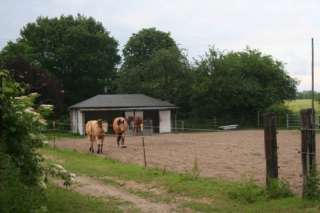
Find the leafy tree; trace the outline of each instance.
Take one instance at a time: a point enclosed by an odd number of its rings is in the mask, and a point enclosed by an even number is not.
[[[55,105],[55,111],[59,114],[63,109],[63,100],[64,92],[62,87],[62,83],[52,74],[46,70],[30,64],[22,58],[16,58],[8,61],[1,65],[5,69],[9,70],[12,77],[19,83],[24,85],[25,91],[27,93],[37,92],[37,93],[41,94],[37,101],[38,104],[50,104]]]
[[[167,100],[181,107],[180,112],[186,113],[190,111],[189,106],[189,100],[191,89],[191,84],[192,78],[188,62],[186,58],[176,45],[175,41],[171,38],[169,33],[159,31],[154,28],[147,29],[144,29],[131,36],[123,51],[124,58],[124,62],[119,73],[119,78],[117,82],[118,91],[129,93],[143,93],[158,98]]]
[[[258,111],[262,111],[273,104],[280,103],[284,100],[294,98],[296,93],[296,86],[297,82],[288,75],[285,71],[282,63],[273,59],[271,56],[263,54],[257,50],[247,49],[243,51],[223,53],[213,48],[211,48],[204,58],[198,61],[195,73],[196,79],[193,88],[193,92],[192,103],[195,114],[201,117],[211,116],[223,113],[235,116],[254,114]]]
[[[118,43],[101,24],[93,19],[79,15],[75,17],[71,16],[62,16],[58,18],[39,17],[35,23],[29,23],[21,30],[19,39],[15,42],[9,42],[6,47],[2,50],[2,60],[19,57],[24,59],[34,65],[47,70],[62,81],[65,92],[65,103],[69,105],[102,92],[104,87],[111,84],[116,74],[116,66],[120,61],[120,57],[118,54]]]

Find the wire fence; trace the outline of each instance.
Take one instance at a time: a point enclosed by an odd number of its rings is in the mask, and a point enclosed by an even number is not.
[[[188,132],[212,132],[228,130],[245,129],[260,129],[264,127],[263,113],[258,113],[255,115],[249,115],[230,118],[230,117],[215,116],[209,119],[199,119],[193,118],[172,120],[170,124],[166,124],[165,131],[162,126],[158,123],[157,125],[151,120],[143,120],[143,128],[138,128],[138,131],[135,131],[135,128],[130,124],[126,136],[145,135],[152,135],[157,134],[161,132],[171,132],[175,133]],[[277,121],[276,122],[277,127],[281,129],[301,129],[301,121],[300,114],[296,113],[289,113],[284,115],[276,116]],[[49,121],[45,131],[48,135],[57,134],[61,134],[72,135],[76,136],[80,134],[72,130],[71,125],[69,121]],[[316,130],[320,130],[319,127],[320,116],[318,113],[316,116],[315,126]],[[112,127],[109,123],[108,128],[108,135],[113,133]]]

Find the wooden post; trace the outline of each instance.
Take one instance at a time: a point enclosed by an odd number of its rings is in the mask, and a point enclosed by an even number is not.
[[[277,138],[276,133],[277,135],[276,126],[276,117],[274,113],[265,113],[264,116],[264,133],[265,147],[266,167],[266,183],[268,187],[270,186],[272,178],[273,179],[278,179],[278,167],[277,146]]]
[[[142,144],[143,150],[144,164],[145,169],[147,166],[146,155],[145,150],[144,137],[142,137]]]
[[[308,186],[307,182],[309,176],[315,175],[316,169],[316,153],[315,132],[315,124],[313,118],[314,112],[313,114],[313,109],[305,109],[300,111],[301,117],[301,123],[302,127],[301,132],[301,152],[303,183],[303,196],[306,196],[305,195],[308,190]]]
[[[286,117],[286,128],[289,129],[289,114],[287,112]]]
[[[260,111],[258,111],[257,114],[257,127],[260,128]]]

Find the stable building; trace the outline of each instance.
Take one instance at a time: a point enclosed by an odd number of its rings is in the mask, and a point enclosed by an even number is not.
[[[73,105],[69,107],[70,113],[70,119],[72,132],[82,135],[84,134],[85,123],[90,120],[102,119],[108,122],[110,127],[111,126],[113,119],[120,116],[128,118],[130,116],[138,116],[143,119],[145,128],[150,130],[154,133],[166,133],[171,132],[172,128],[171,126],[172,114],[175,113],[177,107],[169,102],[157,99],[141,94],[105,94],[101,95],[98,95]]]

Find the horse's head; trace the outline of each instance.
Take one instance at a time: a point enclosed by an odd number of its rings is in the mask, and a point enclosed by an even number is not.
[[[108,123],[102,120],[103,119],[98,119],[97,122],[99,127],[102,128],[105,133],[108,132]]]
[[[127,123],[126,119],[122,117],[119,117],[118,119],[117,117],[115,121],[116,127],[113,128],[117,130],[116,131],[117,133],[121,133],[121,134],[125,132],[126,131],[128,126]]]
[[[127,122],[130,123],[134,120],[134,117],[133,116],[129,116],[127,119]]]
[[[103,121],[102,119],[98,119],[97,122],[99,127],[102,127]]]

